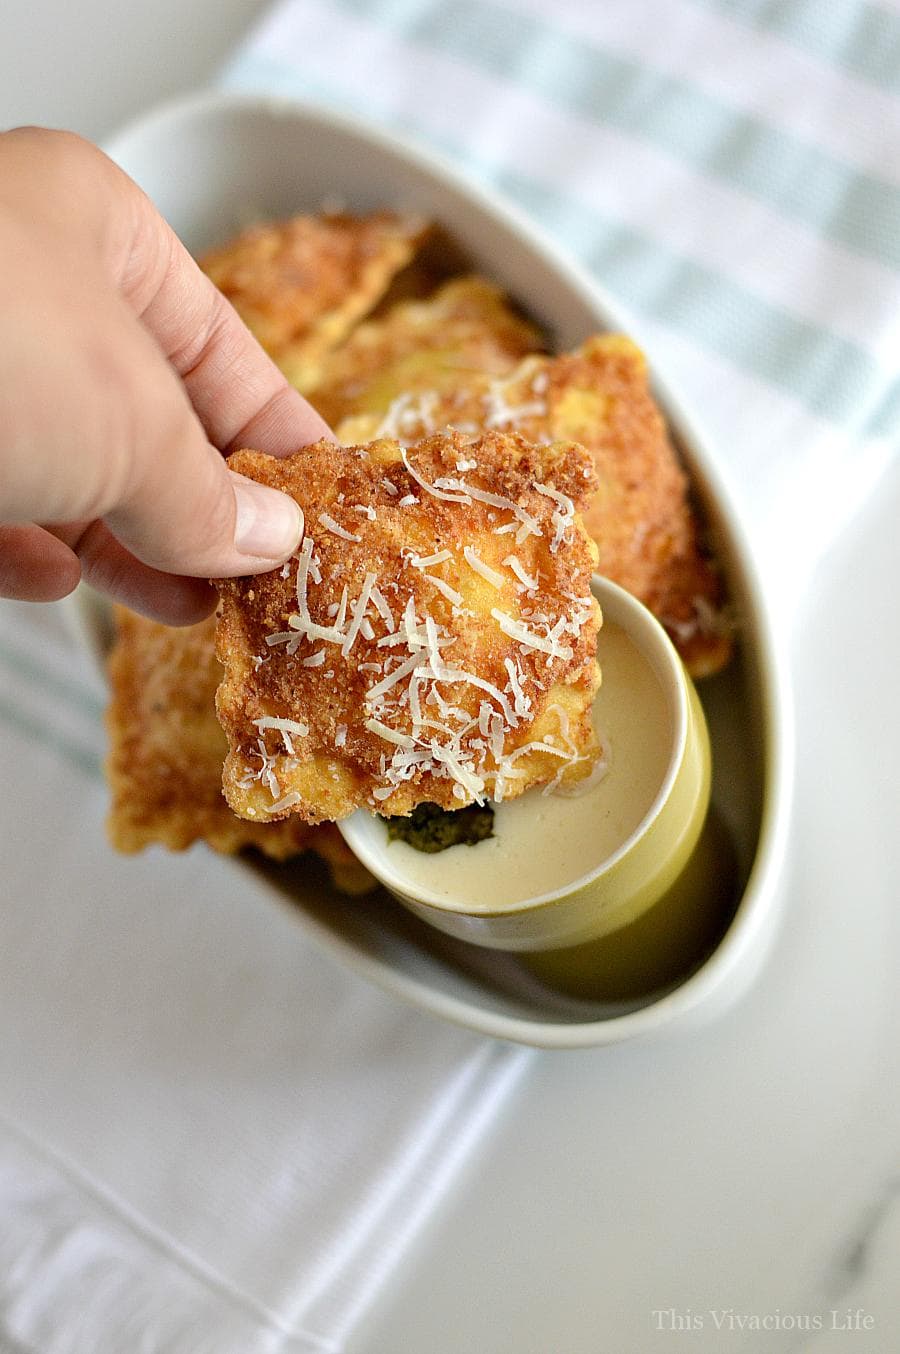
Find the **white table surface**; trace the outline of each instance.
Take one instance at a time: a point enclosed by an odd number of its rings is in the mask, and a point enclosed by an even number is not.
[[[672,1036],[666,1042],[571,1054],[537,1054],[501,1125],[471,1162],[456,1191],[352,1341],[356,1354],[422,1351],[445,1354],[651,1354],[655,1351],[806,1350],[828,1354],[889,1354],[900,1347],[900,1175],[897,1033],[900,723],[896,695],[900,650],[896,589],[900,574],[900,464],[822,564],[792,634],[800,757],[784,927],[764,976],[743,1004],[708,1029]],[[156,0],[137,7],[92,0],[70,7],[53,0],[4,0],[0,54],[0,126],[30,121],[67,126],[97,138],[159,98],[204,84],[262,6],[262,0]],[[810,1335],[789,1329],[815,1317],[824,1325]]]

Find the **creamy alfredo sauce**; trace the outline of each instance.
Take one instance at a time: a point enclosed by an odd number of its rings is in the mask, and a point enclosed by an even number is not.
[[[494,837],[473,846],[459,845],[435,854],[420,853],[401,841],[390,842],[387,856],[404,878],[443,899],[490,910],[557,890],[590,872],[617,850],[645,817],[661,787],[672,751],[672,733],[666,698],[656,673],[623,629],[605,619],[597,644],[603,682],[593,705],[594,721],[609,769],[582,793],[544,795],[539,788],[495,806]]]

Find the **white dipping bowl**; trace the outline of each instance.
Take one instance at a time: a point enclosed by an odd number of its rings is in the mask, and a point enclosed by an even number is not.
[[[714,456],[654,368],[654,389],[689,472],[726,578],[738,624],[737,655],[726,672],[700,686],[710,734],[713,766],[712,804],[737,849],[734,913],[708,959],[687,980],[616,1000],[565,998],[515,959],[441,934],[409,914],[386,894],[352,901],[335,894],[308,864],[280,867],[236,861],[235,868],[262,872],[310,935],[364,976],[415,1006],[487,1034],[543,1047],[592,1046],[653,1034],[698,1015],[708,1017],[740,995],[757,971],[775,929],[791,787],[791,751],[786,678],[773,647],[766,607],[740,521],[717,474]],[[105,149],[141,184],[189,247],[198,252],[220,243],[252,221],[282,217],[338,200],[357,212],[385,206],[420,212],[444,224],[475,268],[502,284],[549,332],[556,348],[572,348],[598,330],[624,331],[641,341],[638,328],[585,272],[568,260],[522,214],[497,196],[468,182],[441,159],[354,120],[292,102],[206,93],[153,110],[111,138]],[[108,640],[108,616],[101,602],[84,595],[78,621],[99,656]]]

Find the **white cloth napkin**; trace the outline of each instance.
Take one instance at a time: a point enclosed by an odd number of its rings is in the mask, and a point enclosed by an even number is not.
[[[486,1040],[410,1010],[347,972],[306,940],[289,914],[247,871],[198,847],[183,857],[155,851],[124,861],[105,845],[100,684],[86,659],[72,650],[53,610],[0,603],[0,742],[7,783],[0,832],[0,1348],[39,1354],[272,1354],[276,1351],[335,1351],[492,1121],[528,1058],[528,1052]]]
[[[336,1351],[508,1094],[528,1058],[403,1009],[317,953],[250,877],[205,852],[118,861],[103,844],[98,685],[62,642],[51,612],[0,606],[0,744],[8,789],[0,829],[3,869],[0,968],[0,1345],[48,1354]],[[783,621],[820,555],[895,454],[900,409],[900,15],[858,0],[812,5],[806,0],[555,0],[285,0],[267,16],[223,76],[230,87],[316,98],[424,140],[518,200],[635,312],[644,342],[699,419],[746,522]]]

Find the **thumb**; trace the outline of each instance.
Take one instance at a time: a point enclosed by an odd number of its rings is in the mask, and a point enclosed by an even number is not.
[[[135,491],[103,516],[111,532],[138,560],[165,573],[207,578],[256,573],[277,567],[295,551],[303,535],[304,520],[301,508],[290,496],[231,471],[218,452],[208,444],[199,425],[148,454],[146,468]],[[196,422],[189,413],[185,424]]]
[[[259,572],[280,565],[298,546],[304,527],[302,510],[290,496],[229,470],[220,452],[209,441],[185,387],[148,332],[123,302],[119,308],[118,392],[133,432],[128,454],[130,473],[115,500],[101,513],[114,536],[142,562],[167,573],[201,577],[223,577]]]
[[[235,522],[232,540],[233,557],[229,559],[227,555],[217,572],[221,576],[248,572],[245,566],[248,559],[257,560],[261,566],[270,561],[273,566],[280,563],[295,551],[303,535],[305,523],[302,509],[290,496],[229,470],[227,476],[235,499]]]

